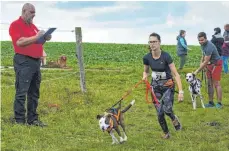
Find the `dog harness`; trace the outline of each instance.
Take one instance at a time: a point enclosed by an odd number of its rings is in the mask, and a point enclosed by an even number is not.
[[[117,115],[113,114],[113,115],[117,121],[118,123],[119,121],[119,120],[121,109],[120,110],[119,108],[118,113]]]
[[[109,127],[105,130],[109,132],[112,130],[113,126],[113,121],[111,117],[109,121]]]
[[[198,94],[198,92],[196,92],[196,88],[195,88],[198,83],[199,80],[200,86],[201,88],[201,83],[199,79],[195,79],[195,83],[194,84],[190,83],[190,85],[192,88],[193,94]]]
[[[108,126],[107,130],[109,133],[112,129],[114,125],[114,122],[112,118],[113,116],[117,122],[118,124],[120,119],[120,117],[119,119],[121,110],[119,108],[118,113],[119,114],[110,113],[108,113],[112,115],[111,116],[109,122],[109,128]]]

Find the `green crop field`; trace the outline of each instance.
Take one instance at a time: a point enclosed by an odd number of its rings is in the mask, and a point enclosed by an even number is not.
[[[188,55],[188,61],[184,69],[178,73],[180,73],[185,94],[184,102],[178,103],[177,98],[177,94],[175,95],[174,112],[179,117],[183,127],[182,131],[175,131],[169,118],[166,117],[171,135],[169,140],[161,139],[162,131],[157,121],[156,111],[152,104],[147,104],[145,98],[145,85],[141,85],[132,91],[130,95],[124,99],[122,105],[125,106],[129,104],[132,99],[136,99],[135,104],[129,111],[125,113],[125,121],[128,141],[123,144],[117,145],[111,145],[112,139],[107,133],[103,133],[99,128],[98,122],[96,118],[96,114],[100,114],[115,103],[131,88],[142,78],[143,67],[142,58],[148,51],[148,46],[140,44],[113,44],[91,43],[83,43],[83,51],[87,93],[83,94],[80,88],[80,82],[78,64],[75,53],[76,49],[75,43],[47,42],[44,47],[47,54],[47,61],[53,60],[57,60],[60,55],[67,55],[67,65],[71,69],[53,70],[42,70],[42,79],[38,111],[40,119],[49,125],[43,128],[38,127],[17,125],[12,123],[13,111],[13,106],[15,91],[14,87],[15,75],[12,68],[7,68],[1,69],[1,150],[6,151],[155,151],[224,151],[229,150],[229,79],[229,75],[222,73],[222,78],[221,82],[223,91],[223,109],[203,109],[200,104],[200,101],[197,102],[198,107],[196,111],[192,110],[192,105],[188,89],[188,85],[185,79],[185,73],[194,71],[198,67],[201,55],[201,51],[199,46],[190,46],[191,50]],[[14,52],[11,42],[5,41],[1,41],[1,66],[12,66]],[[176,46],[162,45],[162,49],[170,53],[176,65],[179,66],[179,60],[176,54]],[[204,102],[207,103],[207,95],[205,82],[203,82],[202,92],[204,97]],[[50,107],[50,104],[57,104],[60,108]],[[197,76],[201,79],[201,73]],[[210,123],[217,123],[215,126]]]

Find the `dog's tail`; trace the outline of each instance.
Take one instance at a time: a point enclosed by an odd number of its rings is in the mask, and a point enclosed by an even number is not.
[[[124,113],[128,110],[129,110],[132,105],[133,107],[133,105],[135,102],[135,100],[132,100],[130,104],[121,111],[123,113]]]

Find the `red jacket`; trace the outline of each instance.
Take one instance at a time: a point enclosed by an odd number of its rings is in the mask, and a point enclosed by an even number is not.
[[[42,44],[31,44],[27,46],[23,47],[20,47],[16,45],[17,40],[21,38],[22,37],[28,37],[35,36],[39,30],[37,28],[34,24],[29,24],[31,25],[26,24],[24,20],[20,17],[18,17],[20,18],[11,23],[9,30],[9,33],[12,39],[12,41],[14,48],[15,53],[16,53],[28,56],[35,58],[39,58],[41,57],[43,52],[43,48]]]

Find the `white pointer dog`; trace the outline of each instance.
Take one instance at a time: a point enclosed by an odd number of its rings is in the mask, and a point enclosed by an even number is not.
[[[195,109],[196,111],[196,98],[199,94],[201,102],[203,108],[205,108],[203,101],[203,98],[201,92],[201,81],[195,77],[196,76],[192,73],[187,73],[186,76],[186,80],[189,84],[189,89],[192,101],[194,111]]]
[[[112,144],[118,143],[116,144],[123,143],[125,141],[127,141],[127,139],[124,122],[124,118],[123,113],[125,113],[135,102],[135,100],[131,100],[133,101],[126,107],[122,110],[120,104],[118,108],[112,108],[107,111],[104,115],[97,115],[97,119],[99,120],[99,124],[100,128],[103,132],[106,131],[111,135],[112,139]],[[117,132],[120,138],[120,142],[118,141],[113,132],[115,130]],[[124,138],[122,137],[119,128],[119,124],[122,127],[123,131]]]

